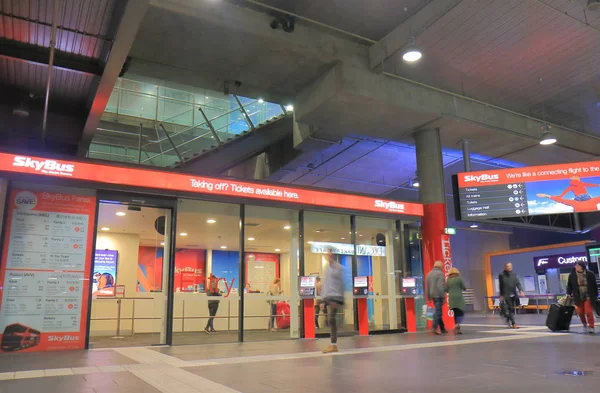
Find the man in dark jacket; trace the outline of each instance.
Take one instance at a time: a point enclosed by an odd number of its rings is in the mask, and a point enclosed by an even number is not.
[[[598,293],[598,289],[595,274],[588,270],[584,262],[579,262],[573,271],[569,276],[567,288],[567,294],[572,296],[579,317],[588,333],[595,334],[594,322],[594,314]]]
[[[445,288],[445,278],[442,269],[443,265],[441,261],[436,261],[432,270],[426,275],[426,290],[427,300],[433,302],[435,309],[433,317],[433,326],[432,324],[433,333],[438,335],[447,333],[442,316],[442,309],[446,295]],[[438,332],[438,326],[440,330]]]
[[[513,329],[519,329],[515,322],[515,315],[514,317],[515,308],[518,303],[517,289],[521,297],[525,297],[521,284],[517,275],[513,273],[513,267],[512,263],[506,263],[503,271],[499,276],[500,300],[504,307],[504,313],[508,326]]]

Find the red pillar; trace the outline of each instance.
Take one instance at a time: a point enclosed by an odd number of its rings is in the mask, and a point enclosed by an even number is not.
[[[432,203],[424,205],[424,216],[422,222],[422,244],[424,277],[428,274],[437,260],[443,262],[443,272],[447,278],[449,271],[452,266],[452,257],[449,236],[445,234],[445,229],[447,225],[446,210],[446,205],[443,203]],[[448,306],[447,300],[443,309],[443,318],[446,328],[450,329],[454,327],[453,315]],[[433,302],[428,302],[428,306],[433,306]]]
[[[358,326],[360,336],[369,336],[368,317],[368,307],[366,298],[358,298],[357,301]]]
[[[303,306],[304,320],[304,339],[314,339],[316,335],[314,317],[315,317],[314,308],[314,299],[302,299]]]

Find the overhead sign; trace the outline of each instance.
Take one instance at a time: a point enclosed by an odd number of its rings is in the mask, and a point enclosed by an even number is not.
[[[331,250],[333,254],[344,255],[354,255],[354,244],[321,242],[313,242],[311,245],[311,252],[318,254],[327,254]],[[356,256],[386,256],[386,247],[369,245],[356,245]]]
[[[585,252],[581,252],[577,253],[565,254],[546,256],[536,257],[533,258],[534,264],[536,270],[543,270],[552,269],[569,268],[574,267],[577,263],[581,262],[588,263],[587,256]]]
[[[600,211],[600,161],[507,169],[479,172],[461,173],[457,175],[458,193],[456,200],[460,207],[461,219],[470,220],[566,213]]]
[[[115,184],[154,189],[248,198],[316,206],[340,208],[352,210],[415,216],[423,216],[423,206],[417,203],[393,201],[344,193],[329,192],[238,181],[201,177],[185,174],[154,170],[122,167],[116,165],[60,160],[51,160],[35,157],[4,153],[0,153],[0,171],[66,178],[106,184]]]

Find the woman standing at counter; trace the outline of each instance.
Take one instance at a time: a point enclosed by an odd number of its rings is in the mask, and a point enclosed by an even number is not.
[[[279,278],[275,278],[273,282],[269,287],[269,296],[280,296],[282,293],[281,287],[281,283]],[[271,300],[270,307],[271,313],[269,323],[269,330],[274,329],[275,325],[275,319],[277,312],[277,300]]]
[[[214,328],[214,319],[217,313],[219,306],[219,300],[208,300],[209,319],[206,326],[204,330],[207,334],[214,333],[216,332]],[[207,296],[213,297],[222,296],[218,288],[218,278],[211,273],[207,283],[206,292]]]

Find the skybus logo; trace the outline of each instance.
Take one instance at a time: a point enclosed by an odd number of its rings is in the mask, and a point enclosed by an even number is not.
[[[375,200],[375,207],[384,209],[391,212],[404,212],[405,208],[405,205],[391,201],[390,202],[386,202],[381,200]]]
[[[49,174],[57,174],[70,176],[75,170],[75,166],[71,164],[62,164],[54,160],[35,160],[28,157],[18,156],[14,157],[13,166],[18,167],[32,169],[37,172]]]
[[[493,175],[483,174],[481,175],[465,175],[464,178],[464,182],[489,183],[499,181],[499,175],[497,174]]]

